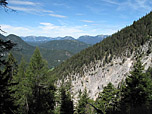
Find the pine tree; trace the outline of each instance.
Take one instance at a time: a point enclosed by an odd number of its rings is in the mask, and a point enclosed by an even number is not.
[[[14,100],[11,96],[11,94],[10,87],[14,84],[10,83],[12,78],[12,73],[11,68],[12,70],[11,66],[9,66],[7,65],[9,61],[6,61],[5,58],[7,54],[7,52],[11,50],[15,44],[10,41],[5,41],[1,40],[1,37],[0,40],[0,113],[3,114],[10,114],[15,112],[13,111],[15,111],[17,107],[14,104]],[[8,8],[7,7],[7,0],[0,0],[0,7]],[[1,25],[0,28],[0,32],[5,32],[1,29]]]
[[[20,66],[19,64],[17,75],[13,77],[13,82],[18,84],[16,85],[11,88],[13,92],[14,90],[15,92],[15,93],[11,95],[14,97],[15,101],[15,105],[19,106],[18,107],[18,111],[16,112],[21,113],[25,114],[23,113],[27,114],[29,109],[27,100],[28,94],[30,90],[29,90],[30,88],[28,86],[28,81],[26,75],[26,63],[24,59],[23,57],[20,64]]]
[[[70,93],[67,91],[66,90],[63,86],[61,89],[61,101],[60,114],[73,114],[74,112],[73,101],[72,101]]]
[[[85,87],[84,93],[80,95],[79,94],[79,99],[77,109],[77,113],[80,114],[86,114],[86,107],[88,103],[89,98],[87,92],[86,88]]]
[[[121,107],[123,111],[126,111],[126,113],[138,113],[142,111],[144,112],[141,113],[147,113],[144,111],[142,110],[147,110],[146,108],[146,104],[148,100],[151,93],[149,91],[151,83],[150,78],[143,73],[144,68],[141,63],[139,59],[135,65],[134,64],[134,69],[131,73],[131,75],[126,78],[126,85],[124,89],[123,88],[122,92]]]
[[[38,48],[36,48],[32,57],[31,58],[27,72],[28,84],[31,89],[29,92],[28,100],[29,108],[29,113],[37,113],[41,114],[46,113],[53,113],[54,107],[54,94],[55,88],[53,84],[47,84],[47,78],[48,68],[47,63],[46,61],[42,59],[42,57]]]
[[[12,79],[14,75],[15,76],[17,73],[17,69],[18,65],[17,67],[17,62],[13,55],[11,54],[13,53],[9,53],[7,60],[7,63],[5,67],[6,67],[7,70],[7,66],[8,67],[12,68],[10,70],[12,71],[10,72],[11,74],[10,73],[11,77]]]
[[[12,70],[13,69],[11,64],[8,62],[11,62],[4,59],[4,58],[7,53],[14,45],[14,44],[9,41],[2,41],[0,38],[0,112],[1,114],[8,113],[13,113],[16,109],[17,108],[14,104],[14,100],[11,96],[12,92],[10,91],[10,87],[14,85],[12,82],[11,84],[12,76],[13,73]]]
[[[104,87],[103,92],[99,93],[99,95],[96,101],[97,101],[97,107],[103,111],[104,113],[113,111],[115,107],[114,107],[116,100],[117,102],[117,96],[118,98],[117,93],[118,95],[118,90],[116,89],[112,83],[109,83],[108,85]]]

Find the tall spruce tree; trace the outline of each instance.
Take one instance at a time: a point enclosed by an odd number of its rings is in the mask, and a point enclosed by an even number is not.
[[[10,64],[9,58],[8,60],[9,61],[5,60],[5,56],[6,56],[8,51],[11,50],[14,45],[14,44],[9,41],[4,41],[0,39],[0,112],[1,114],[8,113],[14,113],[14,111],[15,111],[17,107],[14,104],[14,100],[11,96],[12,92],[10,91],[10,87],[14,85],[15,84],[11,83],[12,77],[13,71],[12,73],[13,65],[14,64]]]
[[[9,61],[6,61],[5,59],[8,52],[9,51],[12,49],[15,44],[10,41],[3,41],[0,37],[0,113],[3,114],[11,114],[15,112],[13,111],[15,111],[17,107],[14,104],[14,100],[11,96],[12,91],[11,93],[10,88],[10,87],[15,84],[13,84],[11,83],[12,75],[12,70],[11,66],[7,65],[9,64]],[[0,0],[0,7],[8,8],[7,7],[7,0]],[[1,29],[1,25],[0,28],[0,34],[1,32],[5,33],[6,32]]]
[[[103,113],[109,113],[113,111],[114,111],[115,106],[115,102],[117,101],[118,90],[116,89],[112,83],[109,83],[108,85],[104,87],[103,92],[99,93],[99,95],[96,101],[97,101],[97,107],[103,111]]]
[[[15,105],[19,106],[18,107],[18,108],[17,112],[20,113],[27,114],[29,109],[27,100],[28,94],[30,90],[30,88],[28,86],[28,81],[26,75],[26,63],[24,59],[23,57],[21,60],[20,66],[19,64],[17,75],[13,77],[13,83],[17,83],[18,84],[12,87],[12,91],[15,91],[15,93],[11,95],[14,97],[15,101]]]
[[[130,73],[131,75],[126,78],[126,85],[124,89],[122,90],[121,103],[121,108],[125,114],[126,113],[132,114],[135,113],[146,113],[147,110],[147,108],[146,104],[148,100],[151,93],[149,92],[151,87],[150,88],[151,82],[151,81],[149,77],[145,75],[144,71],[143,73],[144,68],[140,60],[137,60],[137,62],[134,66],[134,70]],[[148,114],[148,111],[147,113]]]
[[[89,98],[87,92],[86,87],[83,93],[80,93],[78,102],[77,111],[78,114],[87,114],[86,111],[86,107],[88,103]]]
[[[29,113],[37,113],[41,114],[48,113],[53,113],[54,107],[54,93],[55,89],[53,84],[47,84],[47,80],[48,68],[47,63],[46,61],[42,59],[42,57],[38,48],[36,48],[32,57],[31,58],[27,72],[28,84],[31,89],[31,91],[29,91],[28,103],[29,107]]]
[[[7,67],[10,67],[11,73],[10,71],[11,75],[10,73],[11,77],[12,79],[14,75],[15,76],[17,73],[17,68],[18,70],[17,66],[18,68],[17,63],[17,62],[13,55],[11,54],[13,53],[10,53],[8,54],[7,63],[5,67],[7,70]]]
[[[61,89],[61,101],[60,114],[73,114],[74,112],[73,101],[72,101],[70,93],[67,91],[66,90],[63,86]]]

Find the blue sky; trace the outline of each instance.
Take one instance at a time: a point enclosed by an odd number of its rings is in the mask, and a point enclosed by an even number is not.
[[[152,10],[152,0],[8,0],[8,7],[17,11],[15,12],[10,11],[6,12],[3,8],[0,8],[0,27],[8,33],[4,35],[7,35],[12,33],[21,36],[27,36],[31,35],[36,36],[47,36],[51,37],[66,36],[72,36],[76,38],[82,35],[99,35],[104,34],[110,35],[114,33],[128,25],[131,25],[134,20],[137,20],[148,13]]]

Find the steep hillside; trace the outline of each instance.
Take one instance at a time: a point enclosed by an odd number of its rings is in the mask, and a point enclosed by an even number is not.
[[[31,51],[36,48],[32,46],[23,41],[21,38],[13,34],[11,34],[7,36],[6,39],[6,40],[10,40],[14,43],[18,45],[15,46],[16,49],[23,50],[30,50],[28,51],[32,50]]]
[[[145,66],[146,70],[149,66],[152,66],[152,12],[147,15],[135,22],[135,20],[132,25],[127,27],[103,40],[102,42],[98,43],[92,47],[86,49],[77,54],[59,66],[51,72],[51,76],[58,77],[59,79],[63,79],[66,81],[70,80],[72,85],[71,91],[73,92],[73,95],[77,95],[78,91],[83,91],[85,87],[86,87],[89,93],[90,97],[95,98],[96,98],[98,94],[103,88],[107,83],[112,82],[116,87],[121,81],[121,80],[125,78],[128,74],[137,58],[141,58],[142,61]],[[60,83],[60,80],[58,80],[57,85],[61,84]]]
[[[35,41],[29,42],[31,41],[27,41],[25,42],[32,46],[38,47],[43,44],[49,41]]]
[[[87,36],[81,36],[76,40],[83,42],[87,44],[91,44],[92,45],[100,42],[105,38],[109,36],[107,35],[103,35],[91,36],[85,35]]]
[[[53,50],[66,50],[70,52],[75,54],[76,53],[77,53],[86,48],[90,46],[89,45],[79,41],[73,40],[56,40],[52,41],[45,43],[39,46],[41,47]]]
[[[4,40],[6,40],[6,37],[1,34],[0,33],[0,38]]]

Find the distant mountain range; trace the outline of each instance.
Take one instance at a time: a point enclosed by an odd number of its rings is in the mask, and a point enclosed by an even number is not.
[[[92,36],[84,35],[86,36],[81,36],[77,39],[74,38],[70,36],[60,37],[53,38],[51,37],[46,37],[40,36],[36,37],[38,36],[33,36],[21,37],[23,40],[29,43],[33,42],[32,43],[32,45],[40,45],[42,43],[49,42],[47,41],[62,40],[75,40],[83,42],[87,44],[91,44],[92,45],[98,43],[104,39],[105,38],[109,36],[107,35],[102,35]]]
[[[40,46],[39,44],[39,47],[48,49],[53,50],[66,50],[70,52],[75,54],[86,48],[87,48],[91,45],[75,40],[53,40],[55,41],[51,41],[44,43],[43,42]]]
[[[91,36],[85,35],[87,36],[81,36],[76,40],[78,40],[87,44],[89,44],[93,45],[100,42],[105,38],[109,36],[110,35],[103,35]]]
[[[44,59],[46,59],[48,61],[49,67],[54,67],[58,65],[64,61],[69,58],[73,55],[90,46],[90,45],[84,43],[76,40],[66,40],[66,39],[70,39],[70,37],[66,37],[65,36],[65,40],[57,40],[46,42],[44,42],[39,45],[40,51]],[[11,34],[7,36],[6,37],[1,34],[0,35],[0,39],[6,40],[4,41],[10,40],[17,45],[12,49],[13,56],[14,55],[18,62],[20,62],[21,58],[23,57],[27,60],[25,61],[29,61],[35,49],[35,46],[33,46],[22,40],[20,37],[13,34]]]
[[[25,61],[29,61],[34,51],[36,46],[38,46],[43,57],[48,61],[49,65],[49,67],[54,67],[60,64],[64,61],[69,58],[75,54],[80,52],[82,50],[89,47],[94,44],[99,42],[103,40],[108,35],[89,36],[82,36],[77,39],[74,38],[70,36],[60,37],[53,38],[47,37],[41,37],[43,36],[38,37],[34,36],[20,37],[13,34],[11,34],[7,36],[6,37],[1,34],[0,35],[0,39],[7,40],[11,40],[13,43],[18,44],[13,48],[12,52],[19,63],[22,57],[22,56],[27,60]]]
[[[24,41],[29,42],[44,42],[56,40],[76,40],[74,38],[70,36],[60,37],[53,38],[53,37],[37,36],[27,36],[25,37],[21,37]]]

